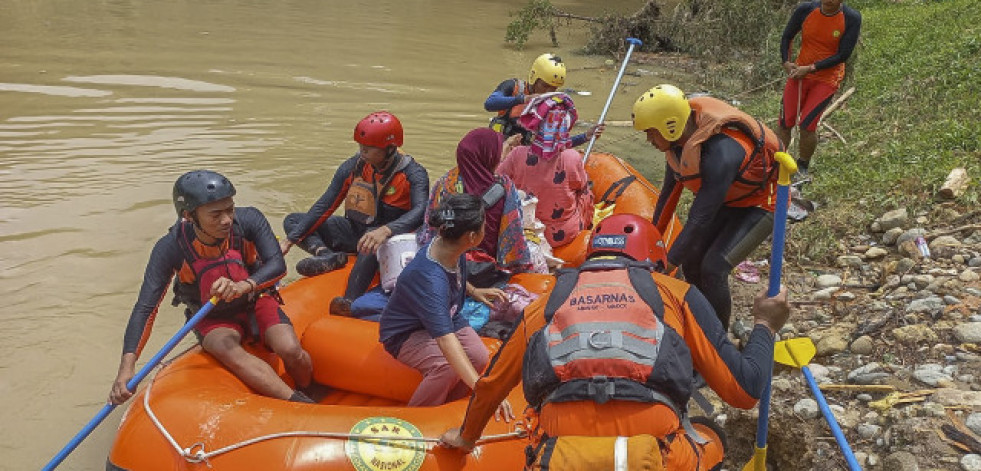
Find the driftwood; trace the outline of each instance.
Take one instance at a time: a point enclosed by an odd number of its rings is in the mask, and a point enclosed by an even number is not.
[[[823,391],[848,391],[852,392],[856,391],[877,392],[892,392],[896,390],[896,387],[891,385],[872,385],[850,384],[823,384],[818,387]]]
[[[952,424],[944,424],[937,432],[940,438],[952,446],[967,453],[981,453],[981,441],[978,436],[965,425],[962,420],[955,415],[950,409],[946,409],[946,414]]]
[[[855,92],[855,87],[851,87],[834,101],[823,113],[819,119],[819,123],[825,119],[829,116],[846,100]]]
[[[981,230],[981,224],[971,224],[962,226],[952,229],[934,232],[928,234],[923,237],[926,239],[931,240],[941,236],[957,234],[963,231],[974,231]]]
[[[960,216],[953,220],[953,224],[959,224],[966,221],[970,220],[977,216],[981,216],[981,210],[975,210],[970,212],[969,212]]]
[[[970,180],[967,174],[966,168],[954,168],[948,175],[943,185],[937,194],[938,198],[949,200],[960,196],[967,187]]]
[[[950,388],[941,388],[936,390],[933,396],[932,400],[946,407],[981,407],[981,392],[977,391],[966,391]]]

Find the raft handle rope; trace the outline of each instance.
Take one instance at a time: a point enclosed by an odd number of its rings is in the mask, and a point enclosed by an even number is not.
[[[255,437],[208,452],[203,442],[197,442],[186,448],[182,448],[164,426],[152,410],[149,403],[152,387],[156,378],[156,372],[148,384],[143,399],[143,404],[148,416],[161,433],[179,455],[189,463],[204,463],[208,468],[212,468],[209,459],[257,443],[279,438],[302,437],[315,437],[333,439],[343,439],[363,441],[394,442],[417,442],[437,444],[441,440],[437,438],[419,437],[404,437],[381,435],[366,435],[336,432],[306,431],[296,431],[282,432]],[[525,429],[516,428],[513,432],[483,436],[476,441],[477,445],[486,443],[515,438],[524,438],[527,434]],[[159,368],[157,374],[163,369]]]

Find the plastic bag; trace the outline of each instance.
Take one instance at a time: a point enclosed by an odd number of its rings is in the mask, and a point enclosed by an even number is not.
[[[506,295],[506,299],[496,299],[490,311],[490,320],[510,323],[514,322],[531,302],[538,298],[538,295],[531,293],[522,286],[514,284],[509,284],[503,290]]]
[[[490,307],[481,302],[469,297],[467,297],[461,310],[461,314],[466,318],[471,327],[475,330],[479,330],[488,322],[491,311]]]

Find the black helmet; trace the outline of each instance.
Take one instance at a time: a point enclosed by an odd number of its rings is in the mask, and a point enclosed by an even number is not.
[[[175,208],[179,217],[183,216],[184,211],[192,212],[197,208],[208,203],[234,196],[237,192],[231,182],[225,177],[219,173],[207,170],[196,170],[184,174],[175,181],[173,192],[173,200]]]

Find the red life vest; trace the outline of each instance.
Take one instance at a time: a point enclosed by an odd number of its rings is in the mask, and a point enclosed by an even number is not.
[[[700,168],[702,156],[701,147],[704,142],[717,134],[724,133],[738,142],[745,149],[745,156],[735,180],[728,190],[725,201],[726,206],[739,207],[759,206],[772,212],[775,204],[775,192],[779,166],[774,159],[774,153],[783,150],[783,145],[775,133],[750,115],[720,100],[709,97],[697,97],[689,100],[695,118],[696,130],[684,145],[680,157],[672,150],[665,154],[666,162],[679,177],[678,181],[695,194],[699,191],[701,184]]]
[[[222,277],[235,281],[242,281],[248,278],[250,274],[242,253],[242,238],[236,234],[235,225],[231,231],[227,243],[227,248],[219,257],[211,258],[201,256],[194,248],[195,235],[190,223],[181,222],[178,231],[177,238],[186,263],[194,275],[194,281],[190,284],[192,293],[188,293],[186,288],[175,287],[176,296],[175,303],[179,300],[190,304],[203,305],[211,298],[210,290],[215,281]],[[246,305],[252,296],[241,297],[227,303],[223,301],[214,310],[223,310]],[[186,283],[181,283],[177,279],[177,284],[186,286]]]
[[[669,406],[682,417],[691,392],[693,369],[690,350],[680,335],[663,321],[665,306],[651,275],[652,264],[631,262],[621,259],[588,261],[579,268],[561,272],[545,307],[545,326],[531,337],[523,362],[522,379],[525,396],[529,404],[537,408],[546,402],[561,402],[589,400],[602,404],[612,399],[641,402],[659,402]]]

